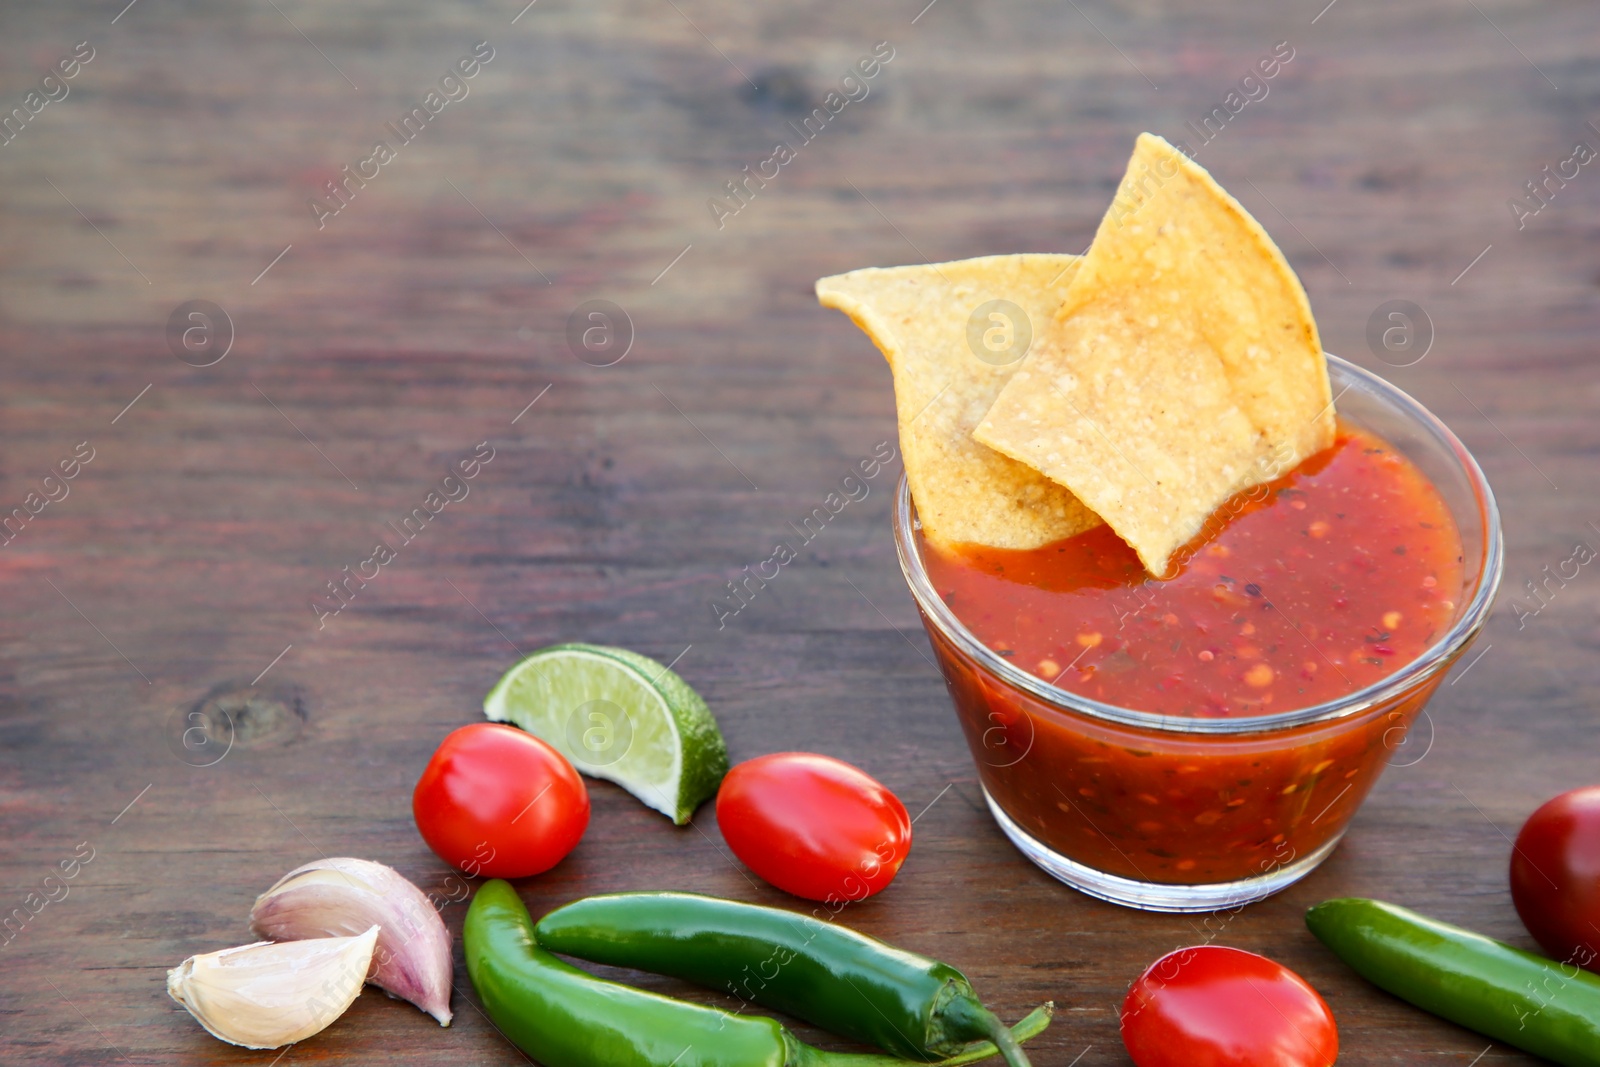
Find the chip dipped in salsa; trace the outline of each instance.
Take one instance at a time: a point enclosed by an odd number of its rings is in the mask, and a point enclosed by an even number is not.
[[[1379,680],[1430,648],[1451,623],[1461,584],[1461,545],[1454,521],[1439,494],[1410,461],[1377,437],[1341,422],[1335,444],[1285,476],[1233,497],[1189,548],[1175,578],[1150,579],[1135,553],[1105,526],[1040,548],[1020,551],[974,546],[924,546],[926,566],[937,592],[978,639],[1017,666],[1063,689],[1103,703],[1172,716],[1239,717],[1272,714],[1330,701]]]
[[[1436,687],[1487,618],[1501,566],[1497,512],[1481,472],[1449,430],[1393,386],[1325,353],[1304,287],[1265,229],[1178,145],[1141,134],[1110,206],[1083,256],[1017,255],[854,271],[818,280],[818,300],[845,313],[875,341],[892,368],[906,476],[895,518],[896,548],[998,825],[1026,856],[1055,877],[1099,897],[1138,907],[1184,911],[1259,898],[1301,878],[1329,854]]]

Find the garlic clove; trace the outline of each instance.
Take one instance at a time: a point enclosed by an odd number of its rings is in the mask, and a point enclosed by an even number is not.
[[[361,935],[281,943],[261,942],[191,957],[168,973],[168,995],[187,1009],[206,1030],[225,1042],[253,1049],[272,1049],[311,1037],[335,1021],[360,994],[380,934],[376,924]]]
[[[370,981],[395,997],[411,1002],[447,1026],[453,1017],[449,1006],[452,978],[450,935],[432,902],[413,884],[388,866],[365,860],[343,857],[316,861],[291,871],[258,898],[251,912],[251,928],[258,936],[285,941],[356,933],[375,923],[381,928]]]

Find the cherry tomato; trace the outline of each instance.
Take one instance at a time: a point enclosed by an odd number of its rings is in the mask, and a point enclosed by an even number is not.
[[[1207,945],[1176,950],[1153,963],[1131,987],[1121,1010],[1121,1034],[1136,1067],[1330,1067],[1338,1055],[1338,1035],[1333,1015],[1318,993],[1294,972],[1265,957],[1232,948]]]
[[[829,902],[861,900],[884,889],[894,879],[911,846],[911,824],[904,806],[886,787],[854,766],[826,756],[791,752],[762,756],[737,765],[724,777],[716,801],[717,822],[730,849],[753,871],[768,882],[796,896]]]
[[[1565,792],[1541,806],[1529,818],[1517,836],[1510,864],[1510,883],[1513,902],[1527,929],[1551,957],[1568,964],[1600,972],[1600,785]]]
[[[461,727],[447,736],[432,756],[413,793],[413,812],[418,829],[429,846],[446,862],[471,876],[518,878],[538,874],[554,866],[575,847],[589,824],[590,804],[585,785],[569,761],[544,741],[519,729],[495,723],[480,723]]]

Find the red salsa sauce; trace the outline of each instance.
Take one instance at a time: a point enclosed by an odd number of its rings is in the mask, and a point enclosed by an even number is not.
[[[1462,549],[1456,525],[1436,489],[1408,459],[1370,433],[1340,423],[1334,445],[1278,480],[1237,495],[1219,510],[1203,535],[1183,551],[1175,578],[1149,579],[1136,554],[1106,526],[1038,549],[1017,551],[971,546],[948,552],[924,544],[925,566],[936,589],[975,637],[1018,667],[1073,693],[1112,705],[1173,716],[1240,717],[1272,714],[1333,700],[1383,678],[1430,648],[1451,624],[1461,587]]]
[[[978,639],[1023,669],[1072,693],[1117,706],[1179,718],[1262,717],[1337,699],[1387,676],[1425,653],[1452,624],[1463,587],[1462,547],[1456,525],[1439,493],[1414,465],[1382,440],[1341,422],[1334,445],[1282,478],[1232,498],[1181,556],[1175,578],[1150,580],[1132,551],[1105,527],[1033,551],[967,549],[945,553],[924,542],[921,552],[934,587]],[[1061,709],[1007,683],[931,625],[928,630],[987,793],[1017,826],[1057,854],[1091,869],[1147,883],[1214,884],[1268,876],[1332,847],[1439,681],[1442,670],[1365,710],[1296,727],[1205,734],[1118,723]]]

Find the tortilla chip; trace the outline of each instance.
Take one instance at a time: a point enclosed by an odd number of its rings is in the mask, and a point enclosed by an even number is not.
[[[1199,167],[1158,137],[1142,134],[1118,192],[1052,324],[973,433],[977,441],[1024,461],[1070,489],[1134,548],[1151,574],[1165,575],[1174,552],[1199,533],[1209,516],[1234,492],[1281,475],[1333,443],[1334,419],[1325,362],[1307,298],[1292,270],[1261,227]]]
[[[903,462],[925,536],[940,544],[971,543],[1014,549],[1035,548],[1100,525],[1101,521],[1064,487],[1031,468],[972,440],[972,431],[1023,360],[1027,333],[1034,343],[1051,322],[1081,259],[1073,255],[1026,254],[984,257],[941,264],[865,269],[818,280],[816,290],[820,303],[846,312],[885,354],[893,374]],[[1021,309],[1025,321],[995,320],[997,350],[984,351],[986,313],[974,314],[992,299],[1008,301]],[[969,323],[975,320],[979,329],[969,341]]]
[[[1285,464],[1261,481],[1277,477],[1334,443],[1335,421],[1324,354],[1308,299],[1290,264],[1260,224],[1202,168],[1161,138],[1147,133],[1140,136],[1123,181],[1058,315],[1064,317],[1108,292],[1149,291],[1154,305],[1157,291],[1182,293],[1185,312],[1221,360],[1237,403],[1271,446],[1286,443],[1291,448]]]
[[[997,399],[974,433],[977,440],[1024,462],[1071,489],[1135,549],[1151,574],[1163,575],[1173,552],[1189,541],[1211,513],[1245,477],[1258,453],[1256,430],[1234,402],[1220,361],[1197,336],[1187,335],[1174,315],[1166,327],[1152,329],[1144,308],[1102,301],[1087,306],[1047,335]]]

